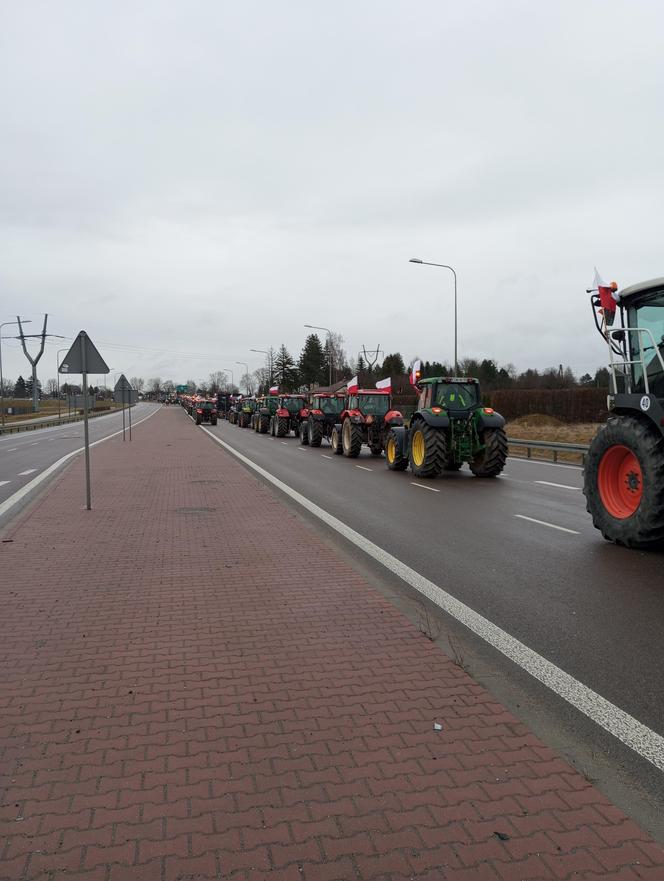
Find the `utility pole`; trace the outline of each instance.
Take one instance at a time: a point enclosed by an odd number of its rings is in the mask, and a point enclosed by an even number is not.
[[[17,315],[17,321],[19,328],[20,338],[23,350],[26,357],[30,362],[32,370],[32,390],[33,412],[38,412],[39,408],[39,393],[36,366],[40,359],[44,351],[48,315],[45,313],[43,327],[41,334],[41,343],[39,352],[35,357],[31,356],[27,349],[25,341],[25,337],[20,317]]]

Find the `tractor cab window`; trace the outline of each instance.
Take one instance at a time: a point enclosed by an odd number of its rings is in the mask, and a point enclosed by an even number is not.
[[[358,409],[358,397],[352,395],[348,397],[348,402],[347,406],[349,410]]]
[[[389,406],[389,399],[388,395],[367,395],[359,395],[359,409],[364,415],[383,416],[388,412]]]
[[[431,384],[425,385],[420,394],[419,404],[418,405],[420,409],[428,409],[431,407],[432,397],[432,393],[433,389]]]
[[[331,415],[339,414],[343,411],[345,404],[344,398],[321,398],[318,403],[318,407],[324,414]]]
[[[639,334],[633,333],[629,334],[633,360],[638,361],[640,357],[639,348],[639,337],[643,348],[643,360],[647,374],[650,391],[658,397],[664,397],[664,373],[660,359],[664,359],[664,293],[659,293],[639,306],[628,310],[628,323],[630,328],[643,328],[649,330],[652,338],[646,333]],[[642,392],[646,389],[643,379],[643,365],[638,363],[634,366],[634,379],[636,391]]]
[[[438,386],[436,390],[436,405],[451,410],[464,410],[478,405],[477,387],[473,384],[459,383],[446,383]]]
[[[283,401],[283,406],[291,413],[298,413],[303,406],[303,402],[301,399],[289,398],[285,398]]]

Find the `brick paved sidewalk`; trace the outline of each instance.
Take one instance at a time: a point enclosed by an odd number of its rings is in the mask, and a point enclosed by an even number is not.
[[[192,425],[180,410],[169,407],[135,429],[133,444],[111,441],[93,450],[93,512],[83,510],[82,462],[76,462],[0,544],[1,594],[0,767],[4,792],[0,812],[0,878],[10,881],[174,881],[178,879],[341,881],[428,879],[439,881],[505,881],[572,878],[663,881],[664,851],[449,660],[272,493]]]

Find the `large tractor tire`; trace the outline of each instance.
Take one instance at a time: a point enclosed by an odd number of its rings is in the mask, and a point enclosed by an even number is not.
[[[321,445],[323,434],[323,426],[321,422],[317,420],[310,419],[308,422],[308,426],[309,442],[312,447],[320,447]]]
[[[240,413],[238,417],[237,423],[238,427],[243,428],[247,427],[246,426],[246,414],[242,413]]]
[[[202,420],[200,416],[197,415],[196,420],[195,418],[196,425],[201,425]]]
[[[216,417],[211,419],[211,425],[217,425],[217,421],[218,421]]]
[[[309,445],[309,434],[308,423],[304,420],[300,425],[300,431],[299,435],[300,445],[305,446]]]
[[[288,432],[288,419],[285,417],[277,417],[277,437],[285,437]]]
[[[265,434],[268,433],[270,422],[270,417],[266,414],[262,414],[259,419],[258,426],[259,433]]]
[[[664,435],[644,420],[628,416],[611,416],[591,442],[584,467],[584,492],[588,510],[595,526],[607,540],[629,547],[645,547],[664,542]]]
[[[341,436],[342,434],[342,447],[343,455],[350,458],[357,458],[361,450],[363,439],[363,434],[361,426],[352,422],[349,417],[343,421]]]
[[[334,455],[342,455],[343,451],[342,436],[342,426],[337,424],[334,427],[331,434],[330,442],[332,451]]]
[[[498,476],[505,467],[508,450],[507,438],[503,428],[485,429],[482,438],[484,447],[474,458],[470,464],[471,471],[476,477],[491,478]]]
[[[412,473],[417,477],[424,478],[434,478],[439,476],[443,470],[447,455],[447,447],[445,430],[432,427],[419,418],[411,429],[411,437],[409,462]]]
[[[388,469],[395,471],[403,471],[407,468],[408,462],[404,449],[405,433],[403,430],[398,434],[394,429],[390,429],[386,437],[385,452],[386,462]]]

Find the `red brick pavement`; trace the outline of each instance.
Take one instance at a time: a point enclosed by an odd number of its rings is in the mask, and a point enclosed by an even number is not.
[[[94,511],[83,511],[82,462],[74,463],[11,532],[12,542],[1,544],[0,757],[4,791],[0,811],[0,877],[5,881],[173,881],[187,879],[346,881],[421,879],[452,881],[507,881],[568,878],[663,881],[664,851],[447,658],[272,493],[192,425],[179,409],[165,409],[135,430],[133,443],[111,441],[93,450]]]

